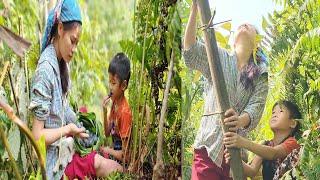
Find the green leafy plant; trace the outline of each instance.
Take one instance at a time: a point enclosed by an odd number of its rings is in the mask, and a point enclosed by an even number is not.
[[[89,138],[75,138],[75,139],[74,143],[76,152],[80,153],[80,156],[84,156],[88,154],[94,150],[98,150],[100,147],[102,143],[102,139],[103,133],[102,135],[101,130],[102,126],[100,122],[96,120],[96,116],[95,113],[91,112],[92,113],[78,113],[77,126],[81,128],[82,127],[86,128],[86,133],[89,134]]]

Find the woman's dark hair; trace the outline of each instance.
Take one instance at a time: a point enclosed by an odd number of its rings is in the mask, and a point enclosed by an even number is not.
[[[260,69],[258,65],[254,63],[253,53],[250,57],[248,64],[241,70],[240,77],[240,81],[245,88],[246,89],[250,88],[248,87],[253,87],[253,82],[255,77],[257,77],[260,73]]]
[[[272,110],[278,105],[281,107],[284,106],[289,112],[289,118],[294,119],[302,119],[302,115],[299,110],[298,106],[294,103],[290,101],[285,100],[281,100],[277,102],[276,102],[273,107]],[[290,135],[291,137],[295,136],[299,136],[300,135],[300,131],[301,125],[299,121],[298,121],[296,126],[293,130]]]
[[[259,46],[256,50],[255,59],[254,57],[254,53],[251,54],[248,64],[241,70],[240,77],[240,81],[245,88],[246,89],[250,88],[248,87],[253,87],[253,84],[254,78],[260,75],[261,71],[259,65],[259,64],[264,63],[266,63],[267,60],[265,55],[263,51]],[[259,35],[259,32],[257,28],[253,25],[250,25],[255,28],[256,34]]]
[[[66,94],[68,90],[69,86],[69,74],[67,64],[62,58],[62,60],[58,60],[59,62],[59,67],[60,75],[62,90],[63,94]],[[81,27],[81,22],[79,21],[69,21],[67,22],[63,22],[63,29],[64,31],[68,31],[80,25]],[[58,23],[55,23],[51,31],[50,36],[49,42],[51,42],[53,38],[57,36],[58,32]]]
[[[127,81],[127,85],[129,84],[130,74],[130,62],[126,55],[124,53],[120,52],[121,53],[117,53],[112,59],[109,65],[108,72],[112,74],[113,75],[117,75],[121,83],[125,80]]]

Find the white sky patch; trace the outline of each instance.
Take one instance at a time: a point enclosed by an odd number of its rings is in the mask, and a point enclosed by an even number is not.
[[[283,8],[280,6],[275,4],[273,0],[209,0],[211,10],[216,9],[216,14],[213,23],[215,23],[227,20],[232,19],[231,23],[232,25],[232,31],[235,31],[238,26],[244,23],[249,23],[254,25],[263,36],[265,34],[262,29],[262,16],[265,16],[267,19],[268,13],[272,14],[274,10],[280,10]],[[233,44],[233,33],[228,43]]]

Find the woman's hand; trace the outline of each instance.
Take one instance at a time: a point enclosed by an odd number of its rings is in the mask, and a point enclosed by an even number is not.
[[[114,149],[109,148],[111,147],[105,146],[107,147],[102,147],[99,149],[105,153],[110,154],[110,152]]]
[[[245,144],[243,137],[239,136],[237,133],[231,132],[226,132],[224,135],[223,144],[228,148],[243,148],[244,146],[244,142]]]
[[[230,162],[231,156],[226,147],[224,150],[224,156],[226,164],[229,164]]]
[[[237,132],[237,130],[241,127],[242,127],[239,117],[238,113],[232,108],[228,109],[225,113],[225,118],[223,122],[225,123],[225,125],[229,127],[229,131],[233,132]]]
[[[67,125],[68,133],[67,133],[68,135],[77,136],[81,138],[85,138],[89,137],[89,134],[85,133],[86,128],[85,130],[85,128],[81,128],[77,127],[74,123],[71,123]]]

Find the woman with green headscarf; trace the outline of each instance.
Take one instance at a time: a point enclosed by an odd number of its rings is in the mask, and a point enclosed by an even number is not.
[[[84,138],[88,137],[84,128],[80,128],[75,125],[76,116],[70,107],[67,99],[67,95],[70,88],[70,84],[69,69],[68,65],[74,54],[80,38],[82,22],[81,17],[81,12],[78,4],[76,0],[59,0],[55,8],[50,11],[47,21],[44,35],[42,41],[41,50],[41,54],[32,84],[31,93],[31,102],[29,108],[34,116],[32,128],[33,134],[37,140],[44,136],[47,148],[46,163],[47,179],[61,179],[65,171],[67,164],[59,161],[64,161],[71,162],[73,152],[73,136]],[[87,165],[91,167],[91,172],[87,172],[86,176],[104,176],[108,174],[108,166],[116,166],[121,172],[121,165],[117,166],[116,162],[106,159],[94,152],[90,154],[92,158],[91,164]],[[68,145],[69,154],[61,148],[63,143]]]

